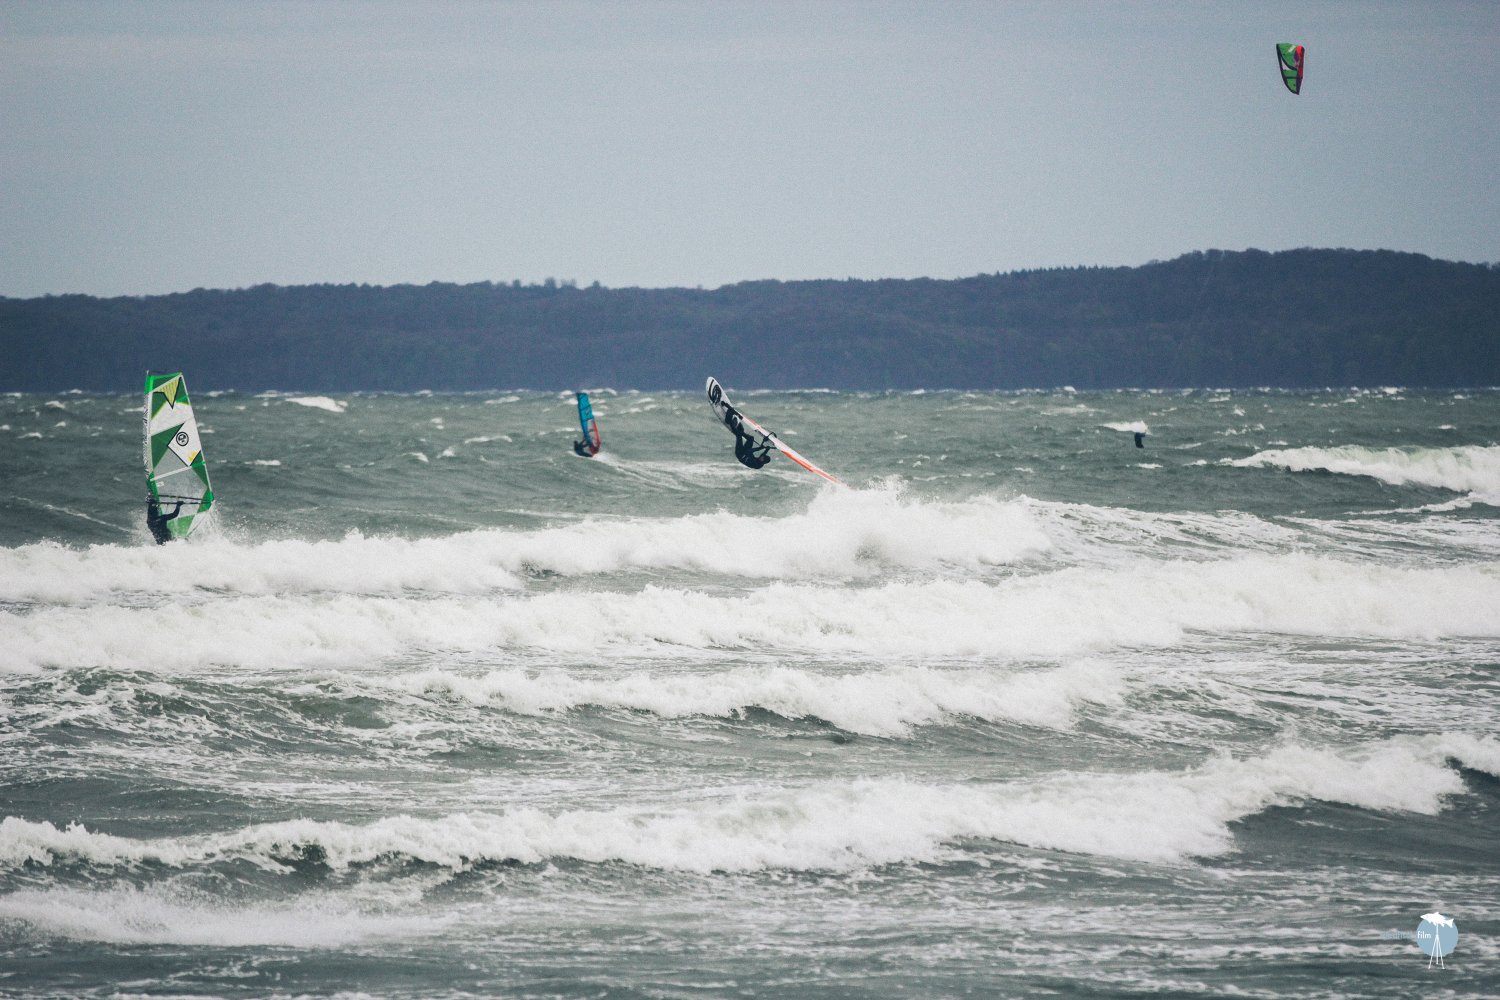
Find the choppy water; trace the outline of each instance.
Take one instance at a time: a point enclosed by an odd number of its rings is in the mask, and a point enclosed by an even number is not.
[[[218,394],[191,385],[220,506],[209,531],[185,544],[150,545],[143,518],[136,396],[0,397],[0,995],[785,997],[1486,995],[1500,992],[1500,741],[1500,394],[1396,391],[851,395],[735,392],[736,402],[853,487],[833,489],[784,461],[745,471],[698,394],[594,394],[607,452],[575,459],[572,397],[529,393],[312,398]],[[1461,939],[1440,971],[1409,937],[1434,906],[1457,919]]]

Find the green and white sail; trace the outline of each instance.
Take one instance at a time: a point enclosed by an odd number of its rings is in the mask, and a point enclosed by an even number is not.
[[[147,475],[148,526],[154,516],[166,518],[165,522],[150,526],[159,541],[187,537],[198,523],[205,519],[214,501],[195,419],[182,372],[162,374],[147,374],[145,384],[145,415],[144,456]]]

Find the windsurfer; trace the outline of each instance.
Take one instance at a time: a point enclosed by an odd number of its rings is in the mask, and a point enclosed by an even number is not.
[[[592,457],[594,453],[587,448],[587,442],[583,441],[575,441],[573,447],[576,454],[581,457]]]
[[[725,405],[724,423],[736,435],[735,450],[736,458],[743,464],[752,469],[759,469],[770,461],[769,452],[771,446],[769,439],[757,443],[757,438],[745,429],[743,416],[733,407]]]
[[[160,504],[157,500],[148,497],[147,518],[147,525],[153,537],[158,544],[163,544],[171,539],[168,522],[178,516],[183,506],[183,501],[178,500],[170,513],[163,514]]]
[[[771,448],[769,441],[758,444],[754,437],[741,431],[736,431],[735,456],[741,463],[752,469],[758,469],[767,464],[770,460],[769,452]]]

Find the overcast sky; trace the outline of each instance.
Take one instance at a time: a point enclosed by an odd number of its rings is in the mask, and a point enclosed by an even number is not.
[[[715,286],[750,279],[942,277],[1060,265],[1134,265],[1203,248],[1383,247],[1466,261],[1500,261],[1500,4],[1488,2],[980,3],[905,2],[205,3],[72,3],[0,2],[0,295],[155,293],[262,283],[594,280],[611,287]],[[1283,40],[1307,46],[1307,77],[1300,97],[1283,89],[1273,46]]]

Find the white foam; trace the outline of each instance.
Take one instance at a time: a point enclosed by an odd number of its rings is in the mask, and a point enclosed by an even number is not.
[[[396,856],[460,871],[485,861],[535,863],[562,858],[594,863],[618,861],[660,869],[693,871],[850,870],[901,862],[939,862],[955,855],[957,843],[985,840],[1164,864],[1233,850],[1232,823],[1272,807],[1327,800],[1375,811],[1434,814],[1465,786],[1447,759],[1489,771],[1500,768],[1500,744],[1488,738],[1453,734],[1395,738],[1340,750],[1287,745],[1247,759],[1220,757],[1184,772],[1066,773],[1023,782],[932,785],[897,779],[826,782],[800,788],[748,787],[702,791],[694,800],[551,812],[530,808],[426,817],[390,816],[362,826],[330,821],[294,820],[190,837],[138,840],[13,818],[0,821],[0,864],[195,865],[242,858],[275,872],[310,856],[337,870]]]
[[[591,706],[643,711],[667,718],[691,716],[736,717],[756,707],[792,719],[814,716],[848,731],[875,736],[904,736],[915,726],[941,723],[961,716],[991,721],[1014,721],[1063,730],[1072,724],[1076,709],[1085,703],[1116,703],[1125,687],[1119,671],[1102,663],[1082,662],[1051,670],[1015,672],[995,669],[949,670],[897,668],[838,676],[796,668],[739,668],[703,674],[657,674],[642,672],[603,677],[579,676],[563,671],[529,672],[508,669],[471,677],[442,670],[431,670],[382,681],[390,686],[421,695],[442,694],[500,706],[517,713],[534,715]]]
[[[747,516],[724,511],[673,518],[602,518],[528,531],[482,530],[429,539],[369,538],[353,532],[338,542],[273,541],[247,545],[222,539],[171,552],[131,546],[94,546],[80,551],[45,542],[0,551],[0,600],[81,603],[132,590],[188,595],[201,589],[244,594],[339,591],[372,595],[414,589],[439,593],[478,593],[518,586],[520,573],[542,571],[571,577],[636,569],[693,570],[753,579],[869,578],[892,568],[972,570],[1014,564],[1044,553],[1052,545],[1033,506],[984,498],[952,503],[908,500],[894,486],[867,491],[829,490],[815,497],[806,512],[779,518]]]
[[[1240,512],[1222,511],[1213,513],[1136,511],[1131,509],[1033,500],[1022,496],[1017,502],[1032,513],[1053,546],[1048,555],[1068,562],[1119,565],[1122,561],[1139,562],[1143,554],[1153,558],[1220,556],[1305,548],[1304,537],[1280,524]]]
[[[111,604],[0,613],[0,670],[17,671],[84,665],[146,670],[215,669],[365,668],[391,657],[548,651],[578,655],[661,657],[729,649],[844,657],[1068,658],[1118,646],[1171,646],[1190,631],[1434,639],[1500,636],[1500,566],[1487,564],[1408,569],[1285,554],[1196,563],[1137,563],[1118,569],[1075,568],[995,582],[961,581],[897,582],[870,588],[774,583],[745,594],[647,587],[628,593],[551,592],[533,596],[401,598],[340,595],[329,597],[227,597],[205,605],[181,602],[153,608],[127,608]],[[173,657],[165,659],[143,638],[165,628],[173,629]],[[412,574],[436,572],[432,567],[412,566]]]
[[[497,532],[424,540],[367,538],[353,531],[340,541],[278,540],[246,546],[220,537],[169,550],[165,546],[97,545],[79,551],[47,541],[0,551],[0,600],[33,601],[62,605],[86,603],[122,594],[189,597],[208,591],[220,594],[353,593],[392,594],[412,591],[478,593],[521,587],[521,580],[494,557],[504,543]]]
[[[347,401],[338,401],[326,396],[297,396],[295,397],[285,397],[286,402],[312,408],[320,409],[335,413],[344,413],[348,405]]]
[[[1141,420],[1126,422],[1113,422],[1102,424],[1105,428],[1116,431],[1123,432],[1149,434],[1149,428],[1146,422]]]
[[[126,888],[96,891],[56,888],[43,891],[24,889],[0,896],[0,924],[17,923],[25,927],[28,935],[117,944],[165,944],[230,947],[269,946],[300,948],[335,948],[363,942],[440,933],[447,922],[437,918],[362,911],[337,898],[318,893],[303,896],[296,905],[272,906],[217,902],[191,897],[179,899],[160,891],[143,891]]]
[[[1229,460],[1227,464],[1240,467],[1274,467],[1297,471],[1321,470],[1339,474],[1370,477],[1394,485],[1415,484],[1473,493],[1500,501],[1500,446],[1469,446],[1452,448],[1376,449],[1350,446],[1333,448],[1300,448],[1260,452],[1243,459]]]

